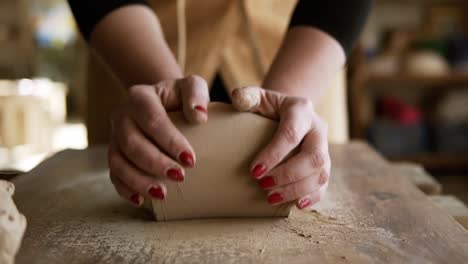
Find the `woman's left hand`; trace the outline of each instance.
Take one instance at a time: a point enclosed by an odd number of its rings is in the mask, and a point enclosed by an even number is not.
[[[327,189],[331,166],[331,162],[328,150],[327,125],[316,113],[312,102],[306,98],[290,96],[258,87],[246,87],[235,89],[232,94],[232,100],[234,107],[241,111],[249,111],[271,119],[279,121],[278,129],[271,141],[255,158],[251,165],[251,175],[259,181],[259,186],[268,191],[268,203],[276,205],[292,201],[296,201],[296,206],[301,209],[311,206],[322,199]],[[298,151],[291,152],[298,146]]]

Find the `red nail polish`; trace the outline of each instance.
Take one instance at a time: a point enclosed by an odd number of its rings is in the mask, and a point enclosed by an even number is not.
[[[252,175],[254,178],[258,178],[265,173],[267,169],[265,165],[261,164],[257,164],[259,165],[256,165],[252,171]]]
[[[179,159],[183,164],[184,166],[189,167],[194,167],[194,159],[192,155],[189,152],[185,151],[180,154]]]
[[[138,205],[139,207],[140,203],[140,195],[138,194],[134,194],[130,197],[130,201],[136,205]]]
[[[267,176],[259,180],[259,183],[260,187],[264,189],[272,187],[276,185],[274,178],[271,176]]]
[[[234,89],[231,94],[232,99],[233,98],[236,98],[239,94],[239,89],[237,88],[238,89]]]
[[[202,107],[204,106],[197,105],[193,108],[195,109],[206,114],[207,112],[206,108]]]
[[[165,197],[164,193],[161,187],[158,186],[158,187],[151,186],[148,191],[148,192],[152,197],[156,199],[163,200]]]
[[[303,209],[309,206],[310,206],[311,202],[312,201],[308,198],[305,198],[299,201],[299,209]]]
[[[171,179],[175,181],[176,181],[180,182],[184,180],[184,177],[180,169],[179,169],[173,168],[175,169],[169,169],[167,172],[167,176]]]
[[[269,204],[275,204],[283,201],[283,197],[282,194],[278,193],[273,193],[269,195],[267,199]]]

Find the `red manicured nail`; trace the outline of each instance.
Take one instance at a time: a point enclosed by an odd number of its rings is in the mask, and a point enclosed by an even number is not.
[[[299,209],[303,209],[309,206],[310,206],[311,202],[312,201],[308,198],[305,198],[299,201]]]
[[[206,114],[207,113],[207,109],[202,106],[198,105],[197,105],[193,108],[195,109]]]
[[[179,169],[173,168],[175,169],[169,169],[167,172],[167,176],[171,179],[175,181],[176,181],[180,182],[184,180],[184,177],[180,169]]]
[[[259,183],[260,187],[264,189],[272,187],[276,185],[274,178],[271,176],[267,176],[259,180]]]
[[[233,98],[237,97],[239,93],[239,89],[237,88],[238,89],[234,89],[231,94],[232,98]]]
[[[257,164],[259,165],[256,165],[252,171],[252,175],[254,178],[258,178],[265,173],[267,169],[265,165],[261,164]]]
[[[140,195],[138,194],[134,194],[130,197],[130,201],[136,205],[138,205],[139,207],[140,203]]]
[[[179,159],[183,164],[185,166],[190,167],[194,167],[194,159],[192,155],[189,152],[185,151],[180,154]]]
[[[158,187],[151,186],[148,191],[148,192],[152,197],[156,199],[163,200],[165,197],[165,195],[161,187],[158,186]]]
[[[267,199],[269,204],[275,204],[283,201],[283,197],[282,194],[278,193],[273,193],[269,195]]]

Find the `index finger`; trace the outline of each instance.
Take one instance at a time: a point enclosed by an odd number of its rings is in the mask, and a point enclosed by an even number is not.
[[[270,170],[279,164],[299,145],[304,137],[310,131],[310,119],[305,118],[298,113],[297,113],[292,110],[284,114],[281,119],[278,128],[269,144],[259,153],[253,161],[251,170],[252,172],[252,176],[257,179],[262,177]]]
[[[173,124],[169,118],[165,109],[162,104],[160,99],[152,88],[153,87],[136,87],[129,91],[134,94],[130,95],[131,104],[130,111],[132,117],[147,137],[157,144],[164,152],[174,159],[179,161],[183,166],[190,167],[194,166],[196,160],[194,150],[186,138],[182,134]]]

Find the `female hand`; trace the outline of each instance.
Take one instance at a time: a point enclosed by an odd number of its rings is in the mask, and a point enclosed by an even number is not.
[[[306,98],[288,96],[284,94],[255,87],[236,88],[231,95],[234,107],[241,111],[249,111],[279,121],[278,129],[270,143],[255,157],[251,165],[252,176],[259,181],[259,186],[268,191],[268,203],[277,205],[291,201],[296,201],[296,206],[300,209],[308,207],[319,201],[323,197],[328,185],[328,181],[330,174],[331,163],[328,151],[327,132],[327,124],[316,114],[312,102]],[[290,154],[292,155],[283,163],[281,162]],[[297,147],[298,152],[290,152]]]
[[[185,78],[173,80],[165,80],[153,85],[134,85],[128,91],[127,101],[117,110],[112,119],[112,131],[111,140],[108,152],[108,161],[110,169],[110,178],[120,196],[138,206],[142,206],[145,194],[155,199],[163,199],[166,195],[166,187],[159,179],[166,177],[177,182],[183,181],[185,176],[184,167],[193,167],[196,161],[196,157],[193,149],[186,138],[176,128],[169,119],[166,111],[183,110],[186,119],[193,123],[205,123],[208,117],[207,108],[209,101],[209,93],[205,80],[197,76],[190,76]]]

